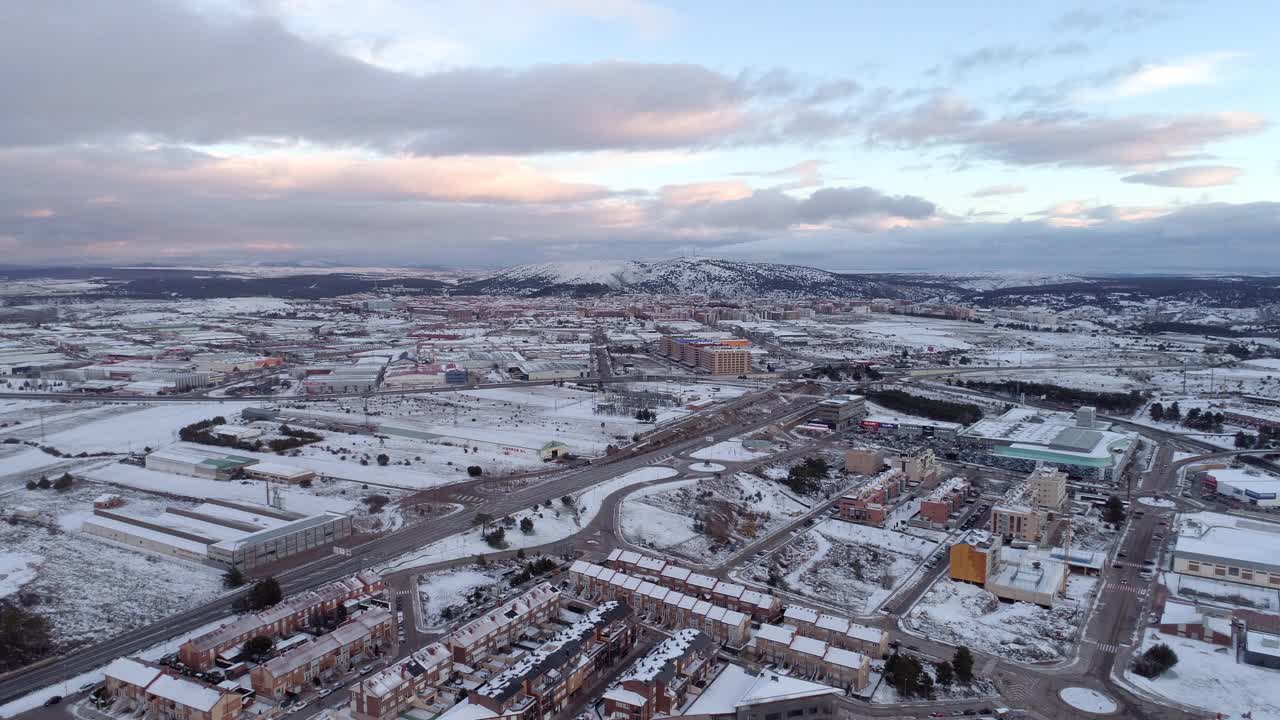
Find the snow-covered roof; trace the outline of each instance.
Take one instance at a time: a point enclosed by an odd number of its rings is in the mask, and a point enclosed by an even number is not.
[[[1253,653],[1266,655],[1278,658],[1280,658],[1280,635],[1255,631],[1248,631],[1246,634],[1246,651]]]
[[[618,678],[621,683],[630,680],[649,682],[669,679],[674,676],[678,663],[688,656],[712,645],[711,639],[699,630],[686,628],[677,631],[657,645],[647,654],[638,660]]]
[[[1280,572],[1280,524],[1209,512],[1179,515],[1179,530],[1174,549],[1175,556],[1197,559],[1207,559],[1220,562],[1229,560],[1232,564],[1268,571]]]
[[[224,695],[222,691],[184,678],[167,675],[161,675],[147,687],[147,693],[179,704],[205,712],[212,710]]]
[[[768,672],[762,673],[738,701],[738,706],[752,705],[789,699],[841,693],[838,689],[818,683]]]
[[[793,637],[790,648],[798,652],[819,657],[823,656],[827,649],[827,644],[819,639],[797,635]]]
[[[627,690],[621,687],[613,687],[606,691],[603,696],[604,699],[609,700],[637,708],[643,707],[648,702],[647,698],[635,692]]]
[[[161,669],[134,658],[126,657],[118,657],[102,669],[105,676],[127,684],[145,688],[161,674]]]
[[[756,638],[786,645],[790,644],[794,635],[793,631],[784,627],[765,623],[754,633]]]
[[[808,624],[813,624],[817,622],[819,614],[816,610],[798,605],[789,605],[785,607],[784,616],[786,620],[797,622],[802,622]]]
[[[865,656],[857,652],[831,646],[827,648],[823,656],[824,662],[834,665],[851,668],[860,668],[869,662]]]

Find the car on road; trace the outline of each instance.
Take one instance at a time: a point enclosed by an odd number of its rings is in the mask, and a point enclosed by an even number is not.
[[[92,690],[96,687],[97,683],[95,682],[91,682],[83,684],[79,688],[79,692],[87,692]]]
[[[919,652],[919,647],[915,645],[908,645],[907,648],[909,650]]]
[[[322,698],[327,696],[333,692],[333,688],[321,688],[317,693],[317,697]]]
[[[291,712],[296,712],[300,711],[304,709],[309,705],[308,701],[300,701],[293,706]]]
[[[929,717],[938,718],[947,717],[946,713],[940,711],[936,711],[930,713]]]
[[[1121,551],[1116,553],[1116,557],[1119,558],[1126,558],[1127,556],[1125,552]]]
[[[365,665],[360,668],[360,674],[363,675],[370,673],[373,669],[372,665]]]

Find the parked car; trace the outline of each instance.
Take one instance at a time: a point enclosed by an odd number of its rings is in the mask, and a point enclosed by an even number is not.
[[[318,697],[322,698],[327,696],[333,692],[333,688],[321,688],[317,693]]]
[[[372,665],[365,665],[360,668],[360,674],[363,675],[370,673],[373,669]]]
[[[62,696],[58,695],[53,695],[46,699],[46,701],[42,704],[46,707],[54,706],[58,704],[63,700]]]

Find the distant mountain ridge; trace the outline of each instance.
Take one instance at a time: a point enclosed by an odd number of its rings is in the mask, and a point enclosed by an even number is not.
[[[617,294],[704,295],[718,298],[836,296],[876,297],[901,297],[902,289],[898,283],[876,276],[847,275],[804,266],[756,262],[743,262],[701,257],[682,257],[660,261],[584,261],[519,265],[470,281],[459,283],[457,292],[467,294],[496,294],[534,296],[592,296]]]

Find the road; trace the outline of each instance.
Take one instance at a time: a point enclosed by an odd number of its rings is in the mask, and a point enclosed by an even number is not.
[[[426,523],[410,525],[354,548],[350,556],[333,555],[276,575],[285,593],[290,594],[318,586],[385,562],[398,556],[473,527],[475,514],[483,512],[499,518],[549,498],[557,498],[603,482],[671,455],[709,445],[811,412],[818,399],[786,404],[773,411],[752,417],[694,437],[632,454],[624,452],[577,471],[487,499],[463,512]],[[133,653],[231,614],[232,597],[225,596],[149,625],[126,632],[109,640],[79,649],[68,655],[11,673],[0,680],[0,702],[6,702],[36,688],[54,684],[102,665],[114,658]],[[745,396],[738,401],[749,405],[753,396]]]

